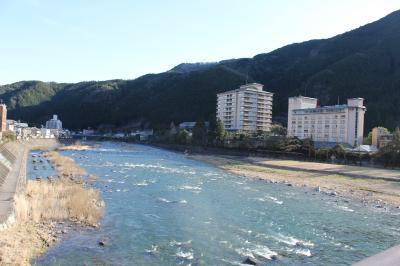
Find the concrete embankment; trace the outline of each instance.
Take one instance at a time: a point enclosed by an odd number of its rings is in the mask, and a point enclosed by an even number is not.
[[[380,253],[376,255],[370,257],[357,263],[353,264],[353,266],[373,266],[377,265],[382,266],[387,266],[400,265],[400,244],[399,246],[395,246]]]
[[[57,141],[53,139],[47,140],[35,140],[27,142],[12,142],[4,144],[0,146],[0,231],[15,222],[14,197],[17,191],[22,188],[26,181],[26,170],[28,153],[32,149],[43,148],[50,149],[58,146]]]

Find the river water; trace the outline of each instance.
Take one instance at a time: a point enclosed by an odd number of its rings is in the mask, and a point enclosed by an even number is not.
[[[281,184],[271,184],[264,181],[250,179],[222,171],[211,165],[189,159],[183,155],[142,145],[103,142],[96,144],[95,149],[88,151],[64,151],[63,154],[71,157],[89,172],[97,175],[98,179],[93,185],[100,190],[106,204],[105,214],[100,228],[70,233],[58,244],[33,262],[37,265],[239,265],[249,254],[269,265],[347,265],[385,249],[400,242],[399,211],[366,207],[359,203],[350,203],[335,197],[314,192],[310,189],[291,187]],[[33,170],[31,165],[28,175],[34,177],[40,169]],[[106,239],[106,246],[99,246],[99,241]]]

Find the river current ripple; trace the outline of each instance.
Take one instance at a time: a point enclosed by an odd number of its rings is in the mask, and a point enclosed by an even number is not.
[[[271,184],[263,181],[250,179],[222,171],[211,165],[189,159],[183,155],[147,146],[107,142],[98,142],[92,151],[64,151],[63,154],[73,158],[90,173],[97,175],[99,179],[91,185],[100,190],[106,203],[105,214],[100,228],[70,233],[58,244],[32,263],[39,265],[238,265],[249,255],[269,265],[347,265],[385,249],[400,242],[399,211],[366,207],[359,203],[351,203],[332,196],[320,194],[306,188],[289,187],[283,184]],[[107,239],[107,246],[98,246],[99,240]],[[28,175],[35,176],[34,170],[30,167]]]

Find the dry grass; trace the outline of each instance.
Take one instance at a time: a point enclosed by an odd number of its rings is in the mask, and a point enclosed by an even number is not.
[[[16,222],[12,227],[0,232],[0,265],[30,265],[31,258],[36,257],[43,253],[47,247],[57,241],[60,228],[56,227],[57,221],[65,226],[72,223],[91,226],[97,226],[103,214],[104,203],[101,199],[99,192],[91,188],[85,187],[82,178],[86,173],[83,168],[78,167],[71,158],[65,157],[56,152],[49,152],[45,155],[52,161],[60,175],[60,178],[36,181],[30,180],[27,182],[25,187],[15,198]]]
[[[52,151],[44,153],[46,154],[43,155],[48,158],[56,168],[59,174],[65,177],[75,178],[75,181],[79,179],[83,176],[87,174],[85,170],[82,168],[76,165],[75,161],[72,158],[60,155],[57,151]]]
[[[63,180],[57,180],[51,183],[46,181],[27,181],[25,193],[17,196],[15,200],[17,221],[33,221],[37,223],[51,221],[61,221],[66,220],[77,221],[92,226],[96,226],[102,215],[102,203],[98,191],[93,189],[85,188],[81,185],[76,183]]]
[[[30,259],[43,253],[48,246],[48,243],[53,241],[52,235],[49,231],[49,227],[42,227],[31,223],[18,223],[13,227],[1,232],[0,239],[0,265],[30,265]]]
[[[64,222],[68,221],[84,225],[97,226],[102,216],[104,205],[97,190],[85,188],[82,184],[59,179],[53,182],[45,181],[28,181],[25,190],[15,197],[16,223],[13,227],[0,232],[0,265],[30,265],[30,259],[38,256],[44,252],[46,248],[56,242],[58,235],[56,228],[56,222]]]

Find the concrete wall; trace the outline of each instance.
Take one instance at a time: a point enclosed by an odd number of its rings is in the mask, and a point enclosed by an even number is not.
[[[57,140],[53,139],[44,140],[40,139],[41,140],[34,140],[27,142],[13,142],[4,144],[0,146],[0,230],[5,229],[13,223],[15,222],[14,197],[17,192],[24,188],[26,182],[27,166],[27,160],[30,149],[55,149],[58,145]]]
[[[25,178],[25,173],[21,173],[20,170],[24,169],[22,164],[26,164],[26,158],[24,158],[25,145],[20,144],[16,143],[6,143],[0,147],[0,230],[6,228],[15,221],[14,206],[14,196],[17,189],[20,178],[20,176]]]

